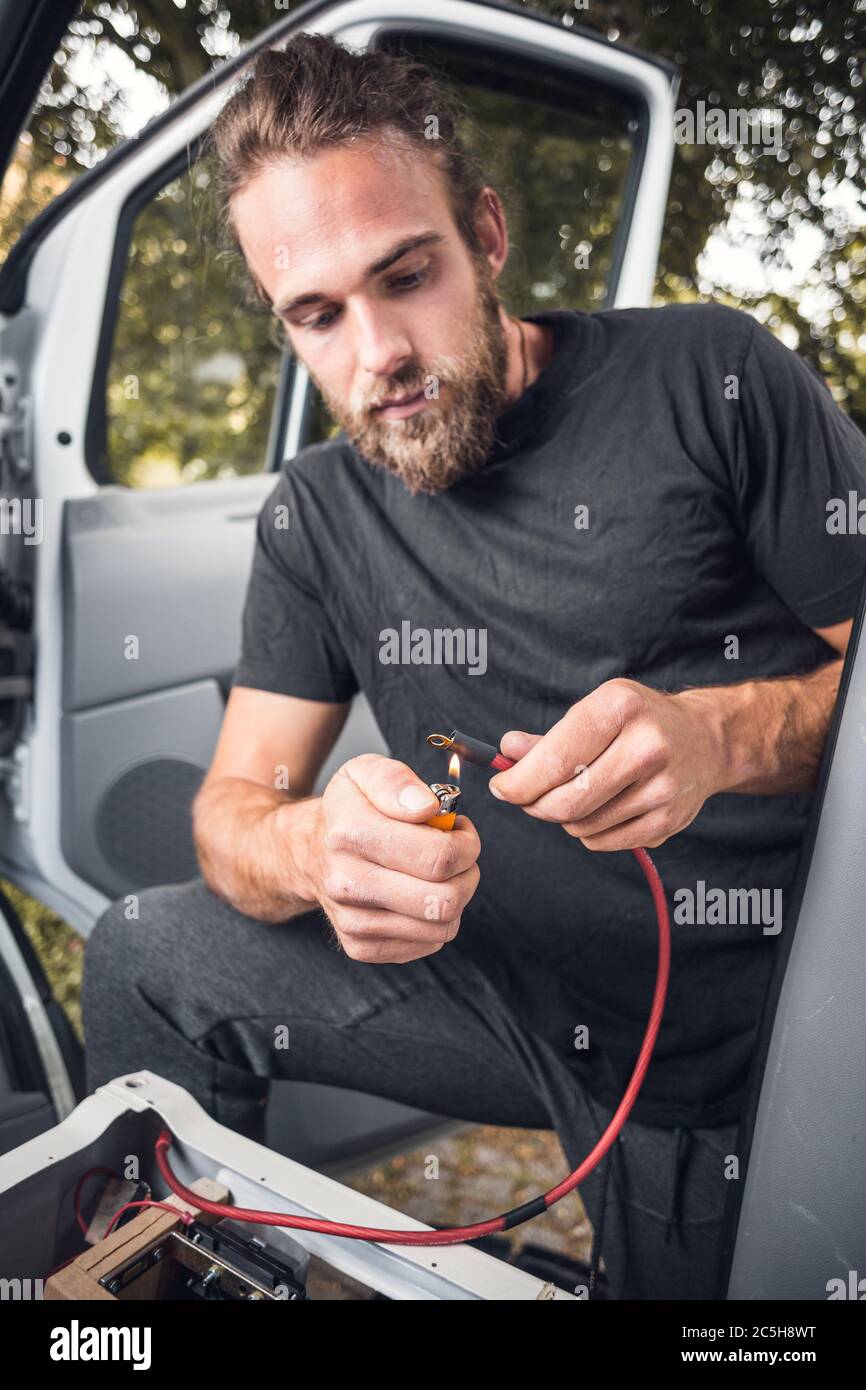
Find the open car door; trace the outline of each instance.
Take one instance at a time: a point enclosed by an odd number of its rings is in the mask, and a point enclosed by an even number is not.
[[[454,0],[315,0],[279,22],[81,177],[34,221],[0,273],[6,484],[25,516],[40,503],[41,530],[0,536],[4,620],[0,693],[0,873],[47,904],[85,935],[110,900],[155,884],[184,880],[196,874],[189,808],[212,755],[240,645],[240,620],[259,509],[273,486],[273,470],[321,435],[323,420],[305,372],[271,343],[266,316],[246,304],[222,261],[214,257],[207,171],[194,160],[201,141],[244,67],[261,47],[281,44],[302,28],[338,35],[351,46],[391,46],[418,52],[463,89],[493,177],[516,190],[521,263],[513,269],[508,307],[526,313],[550,305],[592,308],[644,304],[650,301],[672,160],[675,71],[663,63],[510,6]],[[433,1121],[402,1107],[325,1088],[276,1084],[272,1143],[305,1162],[332,1165]],[[385,751],[364,700],[359,699],[322,776],[360,750]],[[72,1086],[49,1088],[58,1118],[72,1102]],[[292,1091],[292,1107],[279,1106],[280,1092]]]
[[[864,790],[866,783],[866,587],[864,583],[845,660],[838,699],[828,736],[794,890],[790,925],[781,938],[753,1062],[749,1097],[742,1117],[737,1145],[741,1181],[731,1182],[726,1215],[727,1239],[720,1295],[731,1299],[842,1300],[866,1298],[866,946],[861,888],[866,889]]]
[[[82,1090],[84,1078],[80,1045],[53,993],[40,962],[7,896],[0,892],[0,1153],[49,1127],[70,1108]],[[32,696],[32,588],[28,585],[17,586],[11,576],[22,561],[10,557],[12,569],[7,569],[6,534],[16,495],[15,459],[30,446],[30,408],[19,403],[15,365],[5,362],[0,349],[0,472],[6,492],[1,502],[4,524],[0,547],[0,744],[4,753],[13,747],[24,711]],[[7,167],[19,131],[25,127],[36,94],[67,24],[78,7],[78,0],[0,0],[0,178]],[[0,776],[14,775],[14,767],[0,755]]]

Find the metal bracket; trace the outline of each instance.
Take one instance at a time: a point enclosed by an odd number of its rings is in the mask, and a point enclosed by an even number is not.
[[[31,807],[31,774],[30,750],[27,744],[21,743],[16,746],[11,757],[0,759],[0,781],[4,786],[16,821],[26,823],[30,821]],[[4,683],[0,682],[0,692]]]
[[[20,481],[29,478],[32,472],[33,452],[33,404],[31,396],[18,396],[18,379],[9,364],[4,364],[0,371],[0,467],[8,465],[12,477]]]

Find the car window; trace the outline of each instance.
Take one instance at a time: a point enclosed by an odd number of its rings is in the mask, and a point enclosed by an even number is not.
[[[98,480],[140,487],[161,487],[259,472],[265,467],[269,431],[282,357],[272,319],[245,294],[235,266],[216,251],[217,231],[207,223],[217,215],[207,188],[210,173],[204,161],[167,182],[139,208],[125,217],[129,230],[117,241],[121,275],[102,378],[97,377],[87,459]]]
[[[591,310],[603,307],[608,299],[638,131],[636,113],[622,98],[587,80],[576,80],[573,71],[546,66],[540,71],[519,58],[509,59],[502,52],[412,41],[411,50],[427,61],[462,98],[468,115],[461,128],[464,139],[503,198],[508,216],[511,251],[500,285],[512,312],[527,314],[553,306]],[[403,38],[398,45],[404,52],[410,47]]]

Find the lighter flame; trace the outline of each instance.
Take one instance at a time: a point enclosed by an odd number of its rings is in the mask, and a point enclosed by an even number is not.
[[[450,759],[448,769],[449,780],[453,783],[458,783],[460,774],[460,761],[459,757],[455,752]]]

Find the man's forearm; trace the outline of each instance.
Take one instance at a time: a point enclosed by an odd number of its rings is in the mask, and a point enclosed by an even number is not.
[[[843,663],[840,658],[803,676],[748,681],[739,685],[686,690],[674,697],[691,703],[714,728],[722,754],[720,784],[715,790],[766,795],[807,792],[813,789],[838,692]]]
[[[317,906],[308,874],[320,798],[292,800],[276,791],[241,778],[222,777],[203,787],[193,807],[193,833],[202,875],[211,890],[232,904],[238,911],[262,921],[277,922],[302,914]]]

